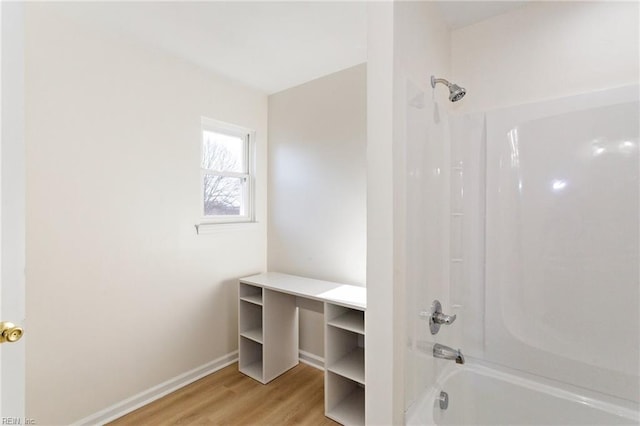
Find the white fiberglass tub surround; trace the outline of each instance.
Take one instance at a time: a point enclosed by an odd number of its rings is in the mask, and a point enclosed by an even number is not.
[[[640,423],[640,418],[637,411],[609,403],[532,380],[475,364],[468,364],[461,366],[448,366],[445,370],[435,386],[413,405],[407,414],[407,425],[412,426],[437,425],[579,425],[635,425]],[[443,411],[435,401],[442,389],[449,394],[449,407]]]
[[[639,363],[640,356],[639,255],[639,115],[638,86],[631,88],[615,89],[487,113],[486,252],[484,344],[480,359],[630,401],[640,401]]]
[[[442,301],[445,312],[459,316],[455,323],[431,337],[427,325],[414,320],[407,353],[409,368],[407,394],[413,402],[407,412],[407,424],[518,425],[615,425],[640,423],[640,279],[639,262],[640,202],[640,90],[636,85],[485,112],[449,118],[451,140],[450,259],[446,289],[438,293],[416,294],[415,309],[427,307],[435,297]],[[461,366],[432,358],[428,348],[435,342],[460,349],[471,363]],[[435,402],[441,389],[449,393],[449,409],[441,411]]]

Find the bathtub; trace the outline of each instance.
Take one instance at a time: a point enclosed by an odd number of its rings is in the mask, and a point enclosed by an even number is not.
[[[427,391],[409,409],[406,414],[406,424],[410,426],[439,425],[635,425],[640,424],[640,413],[631,406],[627,407],[603,401],[526,378],[477,364],[468,363],[464,365],[449,365],[437,381],[436,386]],[[441,390],[447,392],[449,397],[449,404],[446,410],[440,409],[436,400]]]

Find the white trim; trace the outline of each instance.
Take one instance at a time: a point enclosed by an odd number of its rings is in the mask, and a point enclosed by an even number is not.
[[[208,363],[175,377],[129,398],[119,402],[98,412],[73,423],[73,425],[86,425],[105,424],[123,416],[160,398],[221,369],[232,364],[238,360],[238,351],[234,351]]]
[[[231,136],[236,136],[243,137],[247,134],[253,132],[253,130],[237,125],[226,122],[213,119],[207,117],[201,116],[201,127],[206,130],[215,132],[220,131]]]
[[[324,365],[324,358],[303,350],[299,350],[299,361],[306,364],[323,371],[325,370]]]
[[[256,231],[260,229],[260,222],[245,221],[247,222],[230,222],[226,223],[222,222],[200,223],[195,225],[196,233],[199,235],[215,234],[217,233],[231,231]]]
[[[235,178],[248,179],[250,175],[249,173],[234,172],[230,172],[218,171],[212,169],[208,169],[202,168],[202,174],[203,176],[208,175],[212,175],[226,177],[231,177]]]

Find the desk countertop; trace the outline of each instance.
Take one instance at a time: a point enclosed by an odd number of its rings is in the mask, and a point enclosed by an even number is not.
[[[269,272],[242,278],[241,277],[240,282],[302,297],[335,304],[364,311],[366,308],[366,289],[365,287],[313,279],[291,275],[275,272]]]

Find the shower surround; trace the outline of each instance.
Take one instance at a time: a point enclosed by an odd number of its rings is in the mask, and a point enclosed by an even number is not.
[[[416,195],[406,222],[415,231],[408,243],[407,275],[411,279],[437,274],[449,283],[443,294],[443,310],[458,316],[456,322],[433,337],[417,314],[432,302],[417,286],[407,292],[408,347],[406,360],[412,375],[407,377],[405,389],[408,424],[591,424],[629,424],[638,422],[640,335],[638,248],[639,221],[638,196],[639,179],[638,162],[640,95],[637,85],[479,113],[444,117],[434,126],[449,141],[450,151],[436,156],[427,153],[439,144],[433,143],[414,152],[417,163],[438,157],[450,167],[436,167],[422,179],[414,177],[417,169],[409,169],[408,190]],[[424,111],[415,101],[418,89],[408,90],[407,145],[417,147],[426,135]],[[434,343],[460,347],[468,363],[463,367],[430,357]],[[449,188],[449,205],[427,203],[426,194],[443,185]],[[418,262],[419,258],[438,249],[427,241],[439,241],[446,257]],[[542,413],[537,417],[515,416],[508,407],[521,401],[522,410]],[[441,410],[435,401],[441,389],[449,393],[449,410]],[[501,394],[515,400],[505,405],[505,398],[484,398],[483,394]],[[434,238],[438,228],[449,231]]]

